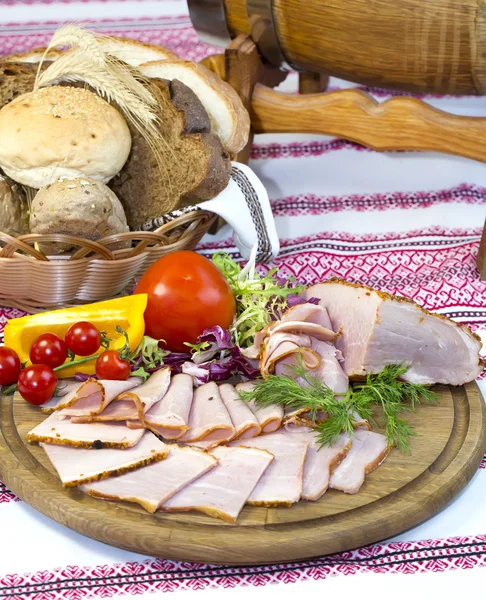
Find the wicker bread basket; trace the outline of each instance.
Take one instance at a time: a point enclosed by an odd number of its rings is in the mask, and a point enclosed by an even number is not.
[[[153,232],[128,232],[107,237],[95,242],[86,239],[63,235],[48,235],[28,234],[16,238],[0,232],[0,304],[31,312],[102,300],[129,291],[135,281],[155,260],[172,251],[186,249],[193,249],[217,218],[216,214],[203,210],[196,210],[177,217]],[[43,242],[63,242],[78,248],[69,255],[50,259],[34,247]],[[109,249],[121,242],[131,242],[131,247],[113,251]]]
[[[163,224],[153,231],[135,231],[114,235],[95,241],[63,234],[47,235],[31,234],[15,237],[0,231],[0,305],[17,308],[30,313],[97,301],[128,293],[136,281],[154,261],[162,256],[176,250],[193,249],[210,229],[222,224],[217,214],[206,210],[188,208],[184,210],[178,210],[161,218]],[[64,243],[74,248],[69,254],[49,257],[39,250],[43,243]],[[124,248],[119,250],[121,241]]]

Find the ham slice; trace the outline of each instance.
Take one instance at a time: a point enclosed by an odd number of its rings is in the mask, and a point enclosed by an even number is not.
[[[225,406],[221,398],[218,387],[214,382],[210,382],[197,388],[194,393],[189,419],[189,424],[190,428],[180,439],[181,442],[196,442],[202,440],[209,442],[222,443],[230,439],[234,436],[235,432],[231,419]]]
[[[273,373],[275,368],[275,364],[280,360],[292,354],[301,354],[304,365],[311,370],[315,368],[319,365],[320,359],[316,352],[311,349],[311,338],[307,335],[301,335],[283,332],[278,332],[266,338],[262,346],[261,355],[259,366],[261,373],[264,378]]]
[[[349,378],[360,378],[368,373],[378,373],[388,364],[405,363],[411,366],[403,378],[416,384],[430,384],[437,383],[460,385],[475,379],[483,370],[483,364],[479,356],[481,345],[479,338],[466,327],[442,316],[430,313],[408,299],[397,297],[362,286],[355,285],[341,280],[333,279],[328,282],[310,287],[304,292],[307,299],[312,296],[320,298],[320,304],[327,309],[334,328],[342,328],[342,334],[335,342],[344,355],[344,369]]]
[[[234,438],[245,439],[255,437],[261,433],[261,427],[257,418],[247,403],[240,399],[238,393],[231,384],[223,384],[219,386],[220,394],[224,404],[231,418],[235,431]]]
[[[59,418],[75,416],[89,416],[99,414],[120,394],[141,384],[141,378],[133,377],[125,381],[111,380],[100,380],[90,379],[80,385],[78,389],[73,391],[61,398],[61,402],[55,406]]]
[[[58,382],[58,384],[54,396],[40,407],[42,412],[50,413],[57,409],[58,406],[64,403],[63,398],[69,394],[71,394],[80,388],[81,385],[79,381],[73,380],[62,380]]]
[[[269,453],[259,449],[239,447],[232,448],[226,447],[219,447],[210,452],[219,462],[215,468],[175,495],[162,505],[162,510],[173,511],[180,511],[197,510],[214,517],[218,517],[230,523],[234,524],[245,503],[259,480],[273,460],[273,456]]]
[[[57,412],[55,412],[29,432],[26,437],[28,442],[41,442],[49,444],[64,445],[76,447],[101,449],[102,448],[118,448],[122,449],[131,447],[137,444],[144,434],[144,429],[130,429],[123,424],[115,423],[108,424],[104,423],[73,423],[70,419],[59,420]]]
[[[154,405],[144,416],[145,426],[168,440],[175,440],[181,437],[189,427],[189,418],[193,395],[193,380],[191,376],[183,373],[173,376],[168,390],[160,402]]]
[[[316,433],[307,427],[294,427],[290,429],[291,433],[295,435],[297,439],[303,439],[309,442],[309,445],[305,461],[303,477],[303,482],[302,499],[307,500],[316,501],[328,490],[331,473],[344,459],[352,446],[352,441],[350,437],[342,433],[336,442],[331,446],[327,444],[320,447],[316,440]]]
[[[165,502],[175,494],[212,469],[218,464],[217,459],[206,453],[187,447],[180,447],[176,445],[169,445],[170,451],[166,459],[117,477],[113,477],[81,486],[81,490],[95,497],[112,500],[121,500],[138,503],[149,512],[153,513]]]
[[[266,450],[274,455],[274,460],[260,480],[248,498],[248,504],[271,507],[276,506],[288,506],[300,500],[302,494],[304,462],[309,444],[308,441],[288,432],[282,431],[243,441],[245,446]],[[242,443],[238,441],[233,441],[231,446]]]
[[[384,460],[392,448],[387,444],[386,437],[380,434],[361,429],[356,429],[352,438],[352,445],[346,457],[333,472],[330,479],[330,487],[351,494],[357,493],[363,484],[366,475],[378,467]]]
[[[146,382],[135,388],[130,391],[125,391],[118,395],[101,413],[90,416],[71,417],[73,422],[99,422],[138,420],[142,425],[144,418],[144,413],[157,403],[167,392],[170,382],[170,368],[163,368],[153,373]]]
[[[73,487],[86,482],[95,481],[122,474],[132,470],[166,458],[169,453],[169,447],[163,443],[151,433],[147,432],[136,446],[123,450],[110,448],[98,450],[94,449],[75,448],[50,444],[41,444],[52,464],[58,473],[64,487]]]
[[[263,433],[270,433],[275,431],[281,427],[284,414],[284,410],[282,406],[276,404],[265,408],[257,407],[254,401],[248,402],[248,404],[256,417]],[[236,391],[252,391],[254,386],[254,382],[246,382],[236,385]]]
[[[322,306],[308,303],[298,305],[287,310],[280,320],[271,323],[266,327],[255,334],[254,341],[251,347],[240,350],[244,356],[250,359],[255,359],[260,356],[262,349],[262,345],[267,337],[277,332],[299,333],[312,336],[324,341],[333,341],[338,337],[339,333],[333,332],[330,320],[326,310]]]

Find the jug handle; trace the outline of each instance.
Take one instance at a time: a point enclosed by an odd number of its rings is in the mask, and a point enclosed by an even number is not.
[[[395,97],[380,103],[362,90],[348,89],[317,94],[292,95],[276,91],[258,83],[254,89],[251,105],[251,120],[254,133],[311,133],[324,134],[350,140],[378,151],[399,150],[433,151],[455,155],[486,162],[486,146],[484,142],[486,131],[486,118],[478,117],[459,116],[437,109],[418,99],[409,97]]]

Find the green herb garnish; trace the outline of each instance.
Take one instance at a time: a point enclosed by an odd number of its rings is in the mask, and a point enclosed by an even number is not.
[[[212,256],[213,263],[219,268],[227,280],[232,290],[236,300],[236,319],[230,330],[235,343],[242,348],[251,346],[256,332],[264,328],[275,318],[279,318],[287,308],[287,297],[292,294],[298,295],[305,290],[305,286],[294,286],[295,278],[289,277],[282,286],[277,277],[277,268],[272,269],[265,275],[261,276],[256,270],[254,258],[242,269],[227,253],[219,252]]]
[[[200,354],[204,351],[210,348],[210,343],[206,341],[201,342],[196,344],[192,344],[187,342],[182,343],[189,348],[192,356],[195,356]]]
[[[252,392],[240,392],[240,397],[246,401],[254,400],[257,406],[262,407],[278,404],[292,410],[307,410],[317,435],[317,440],[320,446],[335,443],[341,433],[352,435],[358,417],[363,420],[371,420],[373,416],[372,406],[377,405],[382,407],[387,440],[390,445],[394,445],[404,452],[410,452],[408,440],[415,433],[398,414],[402,412],[413,411],[419,402],[432,403],[438,399],[438,395],[425,386],[399,380],[409,368],[403,365],[387,365],[378,375],[368,375],[365,382],[352,385],[345,396],[335,394],[328,386],[305,368],[300,355],[297,364],[289,368],[290,375],[271,376],[265,380],[257,381]],[[321,423],[315,423],[318,412],[327,413],[327,419]],[[293,377],[299,378],[304,385],[299,384]]]

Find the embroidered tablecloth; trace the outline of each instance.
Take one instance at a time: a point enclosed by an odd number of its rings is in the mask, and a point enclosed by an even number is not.
[[[257,135],[249,162],[268,189],[283,249],[275,262],[283,274],[291,274],[309,284],[335,275],[412,298],[427,308],[468,324],[482,337],[486,329],[486,284],[479,281],[475,260],[486,212],[486,166],[456,157],[405,152],[379,154],[349,142],[316,135]],[[486,460],[462,493],[443,511],[424,524],[393,539],[358,550],[298,563],[239,568],[174,562],[128,553],[85,538],[38,514],[0,483],[0,596],[42,599],[106,597],[166,593],[228,599],[250,592],[255,599],[282,592],[308,595],[361,593],[364,581],[375,594],[397,588],[425,595],[427,589],[453,592],[484,583],[486,558]],[[61,22],[78,20],[104,32],[166,46],[182,57],[197,60],[219,50],[200,43],[192,27],[184,0],[83,0],[3,0],[0,4],[0,55],[44,45]],[[424,96],[431,105],[459,114],[486,116],[486,104],[481,97]],[[225,227],[214,237],[206,236],[200,248],[206,255],[223,248],[237,256],[230,232]],[[18,311],[0,308],[0,330],[8,318],[20,315]],[[280,88],[293,93],[297,87],[296,75],[290,75]],[[363,88],[381,102],[392,95],[382,90]],[[349,87],[353,84],[331,79],[331,88]]]

